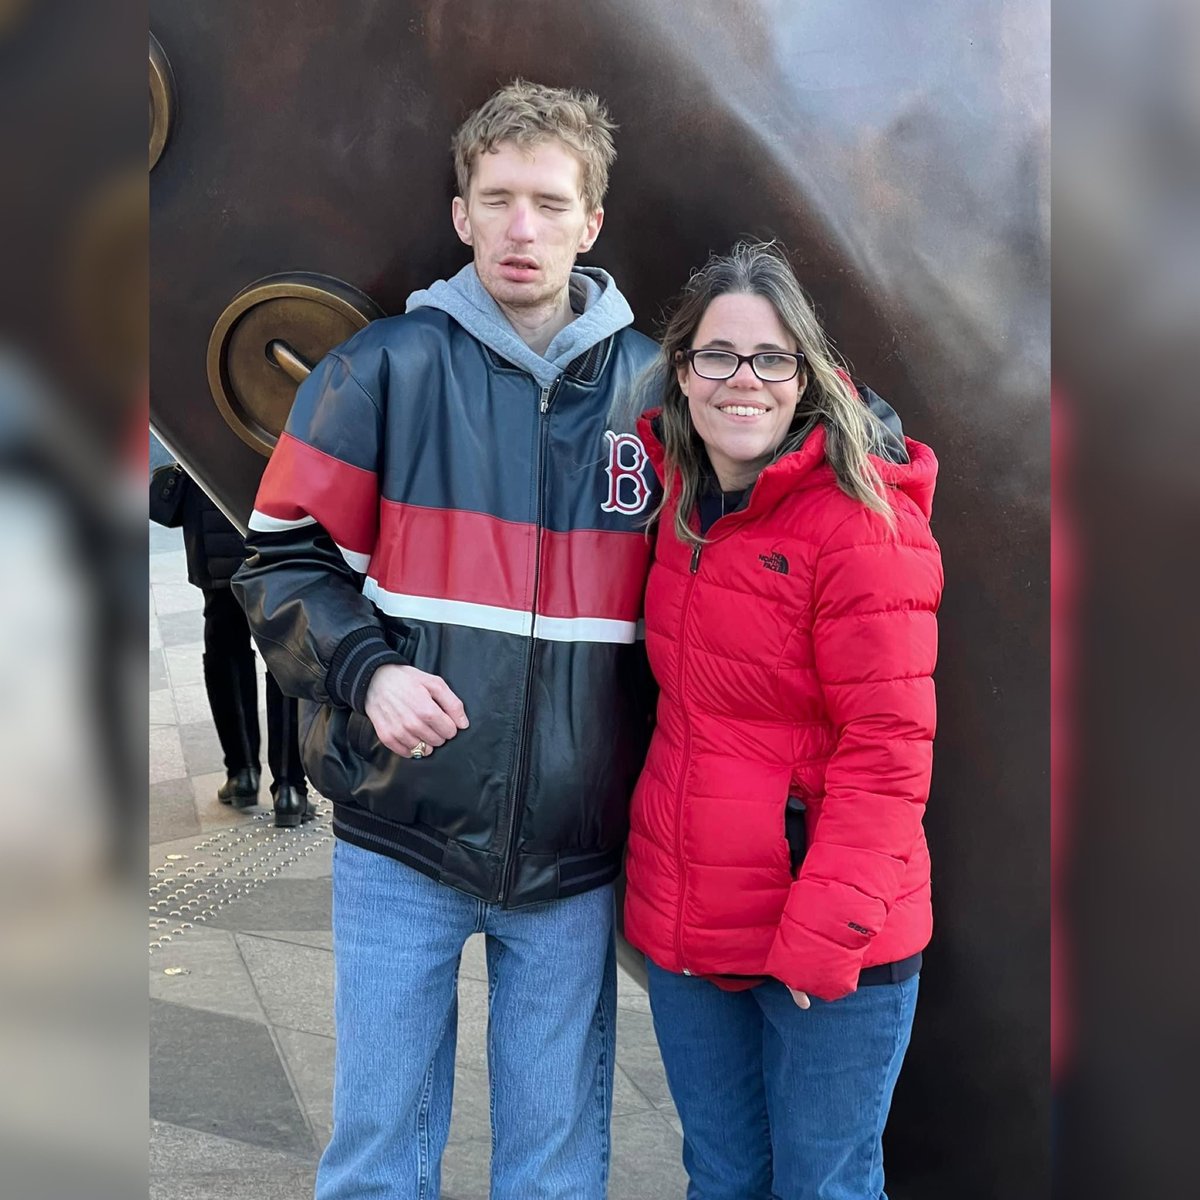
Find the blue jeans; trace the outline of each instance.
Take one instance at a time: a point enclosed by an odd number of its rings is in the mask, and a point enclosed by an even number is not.
[[[448,888],[387,857],[338,841],[335,846],[333,880],[336,1046],[333,1135],[317,1169],[316,1200],[436,1200],[440,1192],[441,1160],[450,1125],[457,1025],[457,978],[461,951],[468,935],[485,933],[489,983],[488,1054],[491,1096],[492,1200],[603,1200],[607,1183],[615,1040],[616,982],[612,885],[564,900],[512,910],[500,909]]]
[[[881,1137],[911,1030],[918,991],[918,976],[900,983],[864,987],[831,1004],[812,997],[810,1010],[798,1009],[785,986],[773,980],[744,992],[725,992],[700,979],[668,973],[647,960],[650,1001],[660,1050],[684,1134],[683,1162],[689,1176],[688,1200],[885,1200]]]

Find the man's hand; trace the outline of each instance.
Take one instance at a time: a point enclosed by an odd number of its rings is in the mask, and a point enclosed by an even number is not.
[[[368,688],[365,709],[379,739],[388,749],[404,757],[412,757],[412,751],[421,741],[427,745],[426,755],[469,726],[463,704],[442,678],[405,665],[388,664],[376,669]]]
[[[810,999],[806,993],[789,987],[788,989],[794,1001],[800,1009],[810,1009]]]

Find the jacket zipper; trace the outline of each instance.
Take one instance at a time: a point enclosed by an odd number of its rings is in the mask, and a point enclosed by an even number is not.
[[[684,765],[678,782],[675,815],[675,844],[677,875],[680,881],[679,905],[676,913],[674,939],[676,952],[682,974],[689,977],[692,973],[684,964],[682,937],[683,906],[686,889],[686,869],[682,846],[682,816],[686,778],[686,764],[690,761],[692,732],[690,719],[686,715],[687,706],[683,701],[683,694],[686,656],[682,651],[689,610],[705,543],[698,543],[693,546],[689,567],[689,578],[682,608],[679,643],[680,649],[677,676],[681,709],[684,714],[684,737],[682,761]],[[728,518],[739,514],[722,514],[714,525]],[[747,505],[738,511],[745,512],[753,498],[753,488]],[[753,486],[757,489],[757,480]]]
[[[675,843],[677,875],[680,881],[680,891],[675,926],[675,949],[682,973],[690,976],[691,972],[684,964],[682,937],[682,919],[686,886],[685,861],[682,848],[682,817],[687,769],[691,756],[690,748],[692,735],[690,719],[685,715],[684,740],[681,770],[677,790],[675,817]],[[690,575],[681,614],[677,676],[681,711],[685,714],[687,706],[683,702],[686,656],[683,652],[684,638],[689,611],[704,544],[698,543],[693,548],[689,570]]]
[[[516,839],[524,809],[524,789],[529,753],[529,740],[532,723],[532,691],[537,642],[533,634],[536,623],[540,585],[541,551],[543,536],[543,476],[548,427],[547,415],[560,379],[556,379],[551,384],[541,385],[539,399],[539,436],[535,478],[537,505],[535,521],[535,568],[529,646],[527,655],[522,718],[518,731],[518,751],[510,797],[510,819],[505,851],[506,856],[499,898],[499,903],[503,905],[511,892],[516,862]]]

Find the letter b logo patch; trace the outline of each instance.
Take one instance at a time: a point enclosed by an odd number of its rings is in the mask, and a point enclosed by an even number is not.
[[[609,443],[609,456],[606,472],[608,479],[607,500],[601,505],[602,511],[634,515],[643,512],[652,492],[644,477],[644,471],[648,461],[644,446],[636,435],[626,433],[618,434],[606,429],[605,436]]]

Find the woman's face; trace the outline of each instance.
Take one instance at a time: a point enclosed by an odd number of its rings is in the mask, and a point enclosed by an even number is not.
[[[787,433],[807,381],[803,371],[785,382],[764,382],[755,375],[749,362],[742,362],[732,377],[719,381],[704,378],[685,360],[677,365],[678,383],[688,402],[691,421],[704,444],[723,491],[748,487],[770,460]],[[794,353],[799,349],[794,338],[786,331],[772,303],[762,296],[746,294],[725,294],[711,301],[692,338],[691,349],[730,350],[745,356],[774,350]]]

